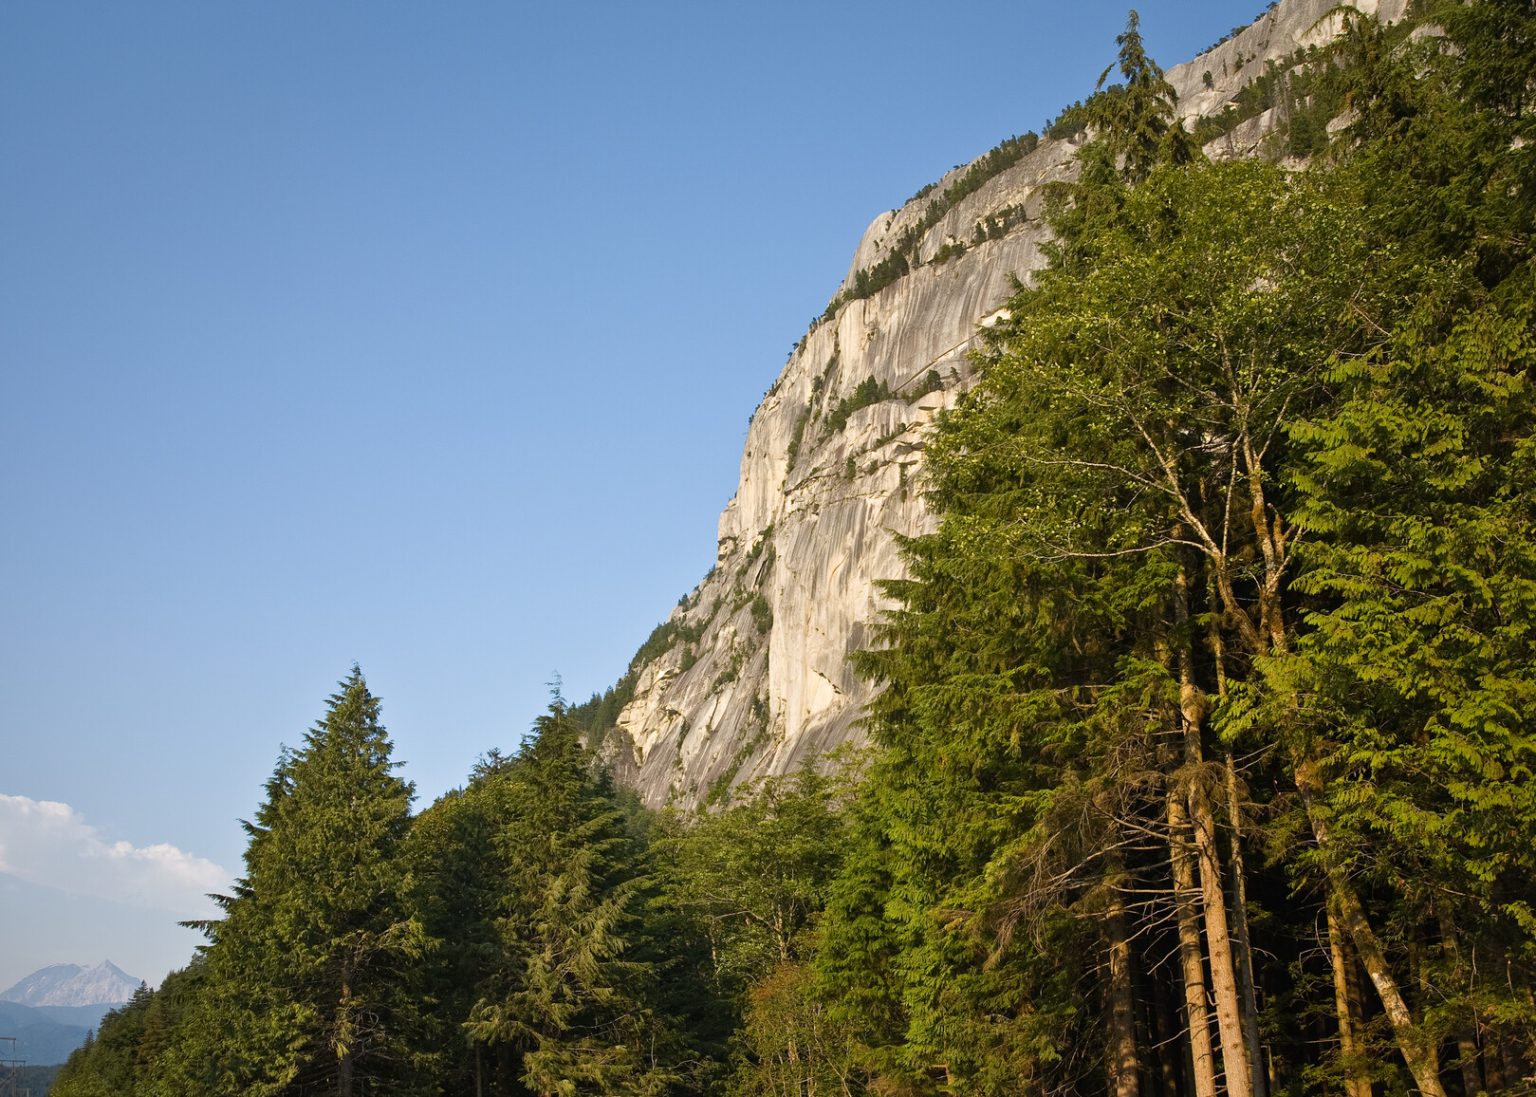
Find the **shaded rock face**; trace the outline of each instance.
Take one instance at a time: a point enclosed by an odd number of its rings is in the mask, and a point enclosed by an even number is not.
[[[1073,141],[1042,139],[1034,150],[957,203],[921,233],[913,270],[869,297],[849,301],[806,335],[757,409],[748,432],[737,492],[720,517],[717,565],[671,615],[677,639],[669,650],[639,669],[634,696],[602,747],[616,774],[652,805],[713,803],[742,781],[793,770],[841,746],[864,741],[859,718],[875,687],[855,674],[848,654],[874,643],[873,628],[889,604],[878,583],[905,574],[897,537],[927,533],[934,523],[923,503],[922,453],[927,429],[971,382],[970,351],[999,313],[1016,277],[1025,281],[1043,266],[1048,229],[1042,219],[1046,187],[1075,175],[1077,146]],[[1266,67],[1338,34],[1337,0],[1284,0],[1249,27],[1206,53],[1167,72],[1186,123],[1220,111]],[[950,172],[927,194],[876,218],[859,242],[842,289],[898,248],[904,233],[929,221],[929,208],[966,169]],[[1269,110],[1206,147],[1213,159],[1256,155],[1281,121]],[[1408,0],[1356,0],[1355,8],[1383,19],[1400,19]]]

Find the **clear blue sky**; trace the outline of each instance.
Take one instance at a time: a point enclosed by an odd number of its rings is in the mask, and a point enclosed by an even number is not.
[[[1085,95],[1114,54],[1125,3],[585,3],[11,3],[0,7],[0,844],[0,988],[44,963],[111,959],[153,982],[188,957],[196,937],[171,925],[199,891],[239,870],[243,832],[282,743],[296,743],[354,660],[367,674],[423,803],[460,781],[481,751],[513,746],[543,705],[555,671],[574,701],[612,683],[646,634],[713,563],[716,517],[733,490],[748,416],[840,279],[866,223],[947,170]],[[1170,67],[1256,15],[1262,3],[1157,0],[1140,5],[1150,51]]]

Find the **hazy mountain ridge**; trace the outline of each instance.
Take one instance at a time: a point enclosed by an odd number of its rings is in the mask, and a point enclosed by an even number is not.
[[[49,1065],[63,1063],[72,1051],[84,1043],[89,1032],[95,1029],[111,1006],[103,1005],[92,1007],[30,1007],[12,1002],[0,1002],[0,1037],[15,1037],[14,1052],[9,1039],[0,1042],[0,1057],[13,1057],[29,1065]],[[51,1008],[71,1008],[96,1011],[85,1024],[83,1017],[73,1022],[62,1021],[49,1014]]]

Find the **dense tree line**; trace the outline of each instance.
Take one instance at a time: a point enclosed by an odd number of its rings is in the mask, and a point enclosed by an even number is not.
[[[1536,1093],[1536,216],[1536,14],[1527,0],[1481,0],[1435,10],[1432,34],[1355,19],[1330,56],[1348,124],[1305,170],[1259,161],[1207,164],[1173,122],[1172,93],[1131,24],[1119,41],[1121,78],[1079,108],[1091,133],[1078,179],[1054,195],[1051,265],[1015,294],[978,363],[981,380],[931,436],[927,463],[937,531],[906,544],[910,568],[863,671],[879,681],[868,756],[740,788],[712,812],[646,811],[612,783],[589,750],[594,713],[555,702],[514,756],[488,754],[462,788],[413,816],[371,693],[354,670],[300,749],[283,753],[252,824],[245,872],[195,963],[113,1015],[59,1076],[55,1094],[1112,1094],[1116,1097]]]

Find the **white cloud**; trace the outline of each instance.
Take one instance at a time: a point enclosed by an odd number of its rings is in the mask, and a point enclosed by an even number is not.
[[[163,842],[141,847],[123,840],[108,841],[80,813],[65,803],[0,794],[0,872],[37,884],[75,894],[113,900],[190,917],[206,916],[213,911],[206,893],[226,891],[232,875],[215,863]]]

